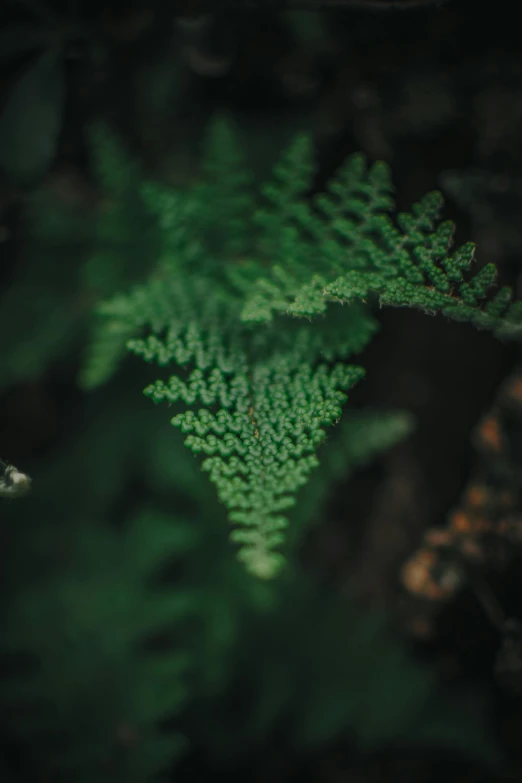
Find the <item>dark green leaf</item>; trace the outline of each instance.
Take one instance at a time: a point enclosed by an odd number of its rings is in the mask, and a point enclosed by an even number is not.
[[[60,51],[47,51],[35,60],[13,88],[0,115],[0,167],[13,179],[23,182],[27,182],[39,177],[44,173],[52,160],[55,153],[57,140],[61,127],[64,99],[64,76]]]

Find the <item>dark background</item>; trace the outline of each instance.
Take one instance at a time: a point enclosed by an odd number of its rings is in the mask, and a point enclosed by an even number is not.
[[[150,173],[180,184],[192,175],[204,126],[216,111],[229,110],[243,131],[255,166],[262,173],[295,130],[312,131],[318,155],[318,189],[350,152],[358,150],[392,165],[399,209],[405,209],[428,190],[441,189],[446,198],[445,216],[457,220],[457,239],[476,241],[478,264],[497,263],[501,281],[519,287],[522,252],[522,59],[518,3],[451,0],[442,4],[368,2],[263,3],[119,2],[50,0],[46,3],[5,1],[0,8],[0,89],[5,112],[0,127],[1,284],[7,289],[23,263],[27,229],[23,209],[29,194],[43,183],[80,206],[95,197],[87,153],[85,128],[100,117],[116,128]],[[522,703],[517,692],[497,684],[492,669],[501,638],[471,591],[466,591],[445,607],[429,640],[418,641],[401,618],[398,574],[402,563],[419,545],[424,529],[444,523],[478,461],[470,439],[473,427],[495,399],[496,389],[517,363],[517,348],[466,326],[400,309],[378,313],[383,328],[364,356],[368,379],[350,398],[356,405],[381,404],[411,412],[416,418],[415,433],[367,469],[335,488],[325,522],[311,534],[303,555],[308,567],[324,569],[339,590],[353,590],[365,603],[388,610],[415,651],[451,683],[469,683],[487,694],[490,725],[513,764],[509,779],[522,780]],[[0,404],[1,450],[13,463],[46,463],[82,414],[83,398],[75,386],[78,357],[73,350],[57,357],[36,377],[5,382]],[[440,779],[431,754],[400,751],[353,760],[342,743],[313,761],[318,781],[365,781],[477,780],[477,768],[452,760],[441,761]],[[487,576],[507,614],[522,617],[520,559],[515,552],[508,568]],[[59,47],[58,67],[36,78],[12,109],[12,97],[21,77],[52,41]],[[305,762],[297,757],[285,779],[303,779]],[[0,340],[9,352],[9,324],[4,323]],[[7,50],[13,42],[12,28],[19,31],[22,43]],[[36,29],[35,44],[22,41]]]

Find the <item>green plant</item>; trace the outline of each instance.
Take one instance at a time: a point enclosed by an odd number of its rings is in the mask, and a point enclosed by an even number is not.
[[[339,422],[349,389],[363,377],[364,369],[350,362],[371,340],[378,326],[370,304],[415,307],[492,330],[501,337],[520,334],[522,306],[512,302],[507,287],[490,296],[497,272],[491,264],[470,275],[475,248],[469,243],[450,254],[454,225],[439,221],[441,195],[431,192],[410,213],[391,218],[394,207],[389,169],[380,162],[368,168],[361,155],[351,156],[322,194],[310,198],[314,170],[310,137],[298,136],[276,166],[271,180],[258,191],[253,186],[231,125],[221,118],[214,122],[207,137],[202,176],[182,191],[145,180],[140,187],[141,213],[151,218],[150,243],[156,254],[156,266],[148,281],[101,304],[94,339],[80,379],[85,389],[106,381],[126,349],[161,367],[176,366],[176,374],[148,385],[144,393],[154,401],[182,406],[171,420],[186,436],[185,443],[193,453],[206,455],[201,465],[212,481],[234,527],[231,537],[239,545],[238,556],[254,575],[272,578],[286,562],[282,551],[290,508],[318,462],[317,452],[325,436],[324,427]],[[107,166],[102,173],[114,193],[126,194],[118,179],[126,174],[106,156]],[[106,259],[119,260],[117,242]],[[107,239],[103,221],[98,236]]]
[[[188,525],[149,510],[128,521],[122,532],[105,525],[82,522],[69,531],[64,549],[50,557],[49,545],[58,540],[57,531],[48,525],[45,538],[36,536],[24,558],[35,563],[36,544],[39,551],[40,571],[19,588],[3,617],[3,634],[0,653],[12,661],[22,653],[24,665],[10,672],[9,681],[3,683],[0,696],[4,738],[38,748],[35,757],[27,762],[25,771],[42,779],[106,780],[142,781],[155,778],[180,752],[184,740],[178,732],[160,733],[157,724],[178,714],[187,699],[185,680],[190,659],[177,638],[197,608],[195,591],[162,584],[157,575],[165,564],[186,556],[196,542],[196,532]],[[163,632],[161,645],[156,639]]]
[[[449,256],[452,226],[436,223],[440,200],[433,195],[393,222],[390,175],[382,163],[368,169],[359,155],[351,159],[322,195],[312,196],[313,174],[310,139],[298,137],[261,191],[256,188],[229,122],[217,120],[209,131],[201,174],[183,189],[147,181],[110,133],[97,127],[92,134],[93,163],[103,195],[89,212],[66,211],[40,194],[31,205],[33,244],[30,266],[55,304],[25,328],[20,306],[29,278],[16,278],[2,314],[13,338],[0,360],[5,385],[38,376],[55,359],[77,349],[96,309],[93,333],[78,379],[84,389],[106,386],[84,399],[83,422],[35,479],[35,492],[7,510],[16,544],[2,573],[9,597],[2,614],[0,713],[5,737],[21,752],[20,780],[147,782],[168,777],[188,740],[219,770],[264,753],[273,735],[288,756],[296,749],[321,748],[347,734],[363,752],[398,744],[447,746],[494,764],[499,759],[473,704],[472,714],[452,700],[430,672],[413,661],[383,616],[314,583],[299,569],[297,551],[307,527],[323,517],[331,485],[408,434],[412,420],[404,412],[345,408],[346,392],[364,373],[352,361],[378,331],[374,304],[412,305],[492,329],[501,336],[519,334],[520,310],[506,289],[486,297],[495,272],[489,267],[470,277],[471,245]],[[175,373],[151,384],[147,365],[132,360],[107,384],[127,350]],[[164,426],[162,415],[134,390],[147,383],[146,396],[172,404],[174,431]],[[228,544],[226,517],[233,523],[242,567]],[[76,246],[80,263],[61,274],[63,259]],[[203,472],[191,453],[204,453]]]
[[[118,531],[103,517],[97,523],[74,520],[66,531],[61,521],[44,521],[12,552],[8,578],[12,598],[2,617],[0,711],[2,734],[20,754],[18,781],[99,781],[148,783],[167,779],[190,742],[204,750],[207,760],[222,769],[261,754],[274,733],[287,756],[303,749],[319,749],[342,736],[349,736],[363,753],[398,743],[445,748],[473,756],[490,766],[498,766],[499,753],[487,736],[479,709],[469,711],[438,687],[435,676],[410,657],[384,616],[333,595],[298,571],[268,583],[252,579],[233,558],[219,527],[203,517],[186,521],[150,508],[125,521]],[[33,573],[20,584],[20,573],[26,568]]]
[[[2,510],[3,527],[11,530],[9,556],[2,573],[7,600],[2,605],[0,720],[3,738],[19,752],[15,781],[99,781],[149,783],[156,780],[186,779],[178,775],[180,756],[194,746],[211,768],[224,772],[246,760],[266,758],[274,735],[284,758],[322,749],[344,737],[364,754],[399,745],[448,749],[497,767],[500,755],[484,729],[479,699],[471,711],[439,684],[430,669],[415,662],[383,613],[363,607],[307,576],[293,558],[281,578],[269,581],[253,579],[237,561],[228,543],[224,517],[212,504],[212,489],[184,446],[181,433],[165,428],[155,409],[133,391],[125,372],[112,385],[89,397],[81,423],[39,475],[34,493]],[[372,411],[344,417],[323,459],[293,509],[290,539],[294,547],[311,519],[323,519],[331,482],[407,433],[410,423],[402,414]],[[130,512],[120,507],[138,477],[142,488],[134,496]]]

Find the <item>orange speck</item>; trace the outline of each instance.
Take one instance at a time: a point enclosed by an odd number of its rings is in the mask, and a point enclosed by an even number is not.
[[[479,426],[478,433],[480,443],[487,448],[497,452],[501,451],[503,446],[503,441],[500,426],[497,418],[493,415],[489,415],[483,420]]]
[[[444,598],[446,594],[444,589],[433,579],[432,570],[437,562],[437,557],[434,551],[425,548],[418,551],[405,565],[402,570],[401,577],[402,584],[412,595],[431,600],[440,600]]]
[[[485,486],[480,484],[471,484],[466,491],[464,497],[464,502],[473,508],[481,508],[487,505],[490,495],[490,494]]]
[[[461,510],[457,510],[452,513],[449,518],[449,524],[451,529],[456,532],[462,533],[469,532],[472,528],[472,523],[471,518],[467,515],[465,511]]]

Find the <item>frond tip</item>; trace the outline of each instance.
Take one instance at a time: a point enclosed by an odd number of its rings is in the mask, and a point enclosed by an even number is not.
[[[391,215],[394,206],[388,167],[379,162],[367,168],[363,155],[353,155],[344,165],[323,194],[318,195],[310,204],[300,204],[293,214],[293,250],[290,261],[282,267],[277,263],[245,289],[245,301],[242,312],[243,322],[259,324],[270,322],[277,313],[309,318],[326,313],[329,302],[351,303],[376,298],[381,305],[414,307],[429,312],[439,312],[452,319],[471,323],[478,328],[491,330],[500,337],[522,334],[522,304],[510,304],[511,296],[509,289],[502,289],[494,296],[490,295],[496,281],[496,268],[491,263],[472,275],[475,246],[469,242],[451,254],[454,226],[450,221],[439,222],[443,201],[440,192],[429,193],[413,206],[411,213],[399,213],[393,221]]]
[[[283,556],[277,551],[284,540],[284,531],[288,523],[286,511],[294,505],[297,491],[306,484],[311,471],[318,463],[315,453],[324,436],[323,427],[337,421],[341,415],[341,406],[346,400],[345,392],[363,376],[363,369],[338,363],[332,368],[322,364],[314,369],[304,364],[297,368],[282,354],[270,361],[256,363],[250,372],[240,370],[225,372],[216,367],[206,371],[196,368],[185,381],[173,375],[168,382],[158,381],[147,388],[144,393],[155,401],[182,402],[190,407],[202,402],[205,407],[180,413],[173,417],[172,423],[186,434],[185,444],[193,453],[206,455],[202,466],[216,487],[220,501],[226,506],[230,522],[235,526],[230,538],[240,545],[238,556],[252,573],[261,578],[272,578],[285,563]],[[140,353],[142,346],[136,343],[135,350]]]

